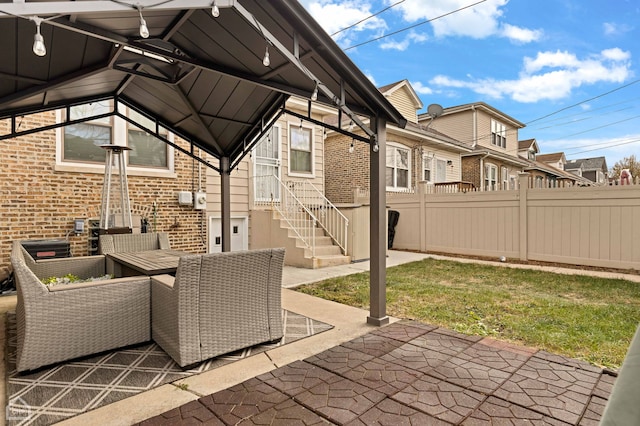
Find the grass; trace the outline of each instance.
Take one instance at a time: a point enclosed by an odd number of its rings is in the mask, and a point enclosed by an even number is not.
[[[538,271],[429,259],[387,268],[387,314],[396,317],[416,320],[452,329],[461,333],[488,336],[583,360],[599,366],[619,369],[640,319],[640,284],[624,280],[598,278],[576,275],[563,275]],[[357,307],[369,309],[369,273],[361,273],[297,287],[298,291]]]

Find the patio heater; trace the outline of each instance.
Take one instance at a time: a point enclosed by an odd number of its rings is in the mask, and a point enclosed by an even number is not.
[[[130,147],[112,144],[107,144],[100,147],[106,150],[105,169],[100,215],[99,230],[100,234],[119,234],[132,232],[132,222],[126,168],[123,152],[131,149]],[[113,180],[114,169],[117,169],[118,180]]]

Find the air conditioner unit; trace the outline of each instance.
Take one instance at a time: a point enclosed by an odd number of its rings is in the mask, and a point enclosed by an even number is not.
[[[202,192],[196,192],[192,195],[194,195],[193,200],[193,208],[199,210],[206,209],[206,193]]]

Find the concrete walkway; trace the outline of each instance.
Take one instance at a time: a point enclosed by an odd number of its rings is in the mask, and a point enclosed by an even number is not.
[[[449,330],[415,322],[391,319],[392,325],[381,328],[366,325],[367,311],[302,294],[289,289],[298,285],[369,270],[369,261],[315,270],[285,267],[283,279],[283,308],[299,313],[334,326],[332,330],[274,349],[172,384],[168,384],[67,420],[62,425],[109,425],[198,423],[217,424],[234,424],[244,417],[246,424],[310,424],[331,422],[341,424],[400,424],[400,418],[415,418],[414,424],[489,424],[493,420],[520,420],[543,424],[596,424],[610,391],[614,378],[591,365],[528,348],[505,344],[494,340],[460,335]],[[390,266],[436,256],[390,250],[386,264]],[[497,265],[538,269],[570,274],[592,274],[588,271],[492,263]],[[598,273],[602,276],[640,281],[640,276]],[[1,306],[12,305],[8,297]],[[474,260],[454,259],[460,261],[482,262]]]

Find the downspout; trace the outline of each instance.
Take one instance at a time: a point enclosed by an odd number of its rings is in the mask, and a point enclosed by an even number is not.
[[[475,148],[477,144],[477,111],[475,105],[471,105],[472,113],[472,127],[473,125],[472,132],[472,137],[473,139],[472,148]]]

